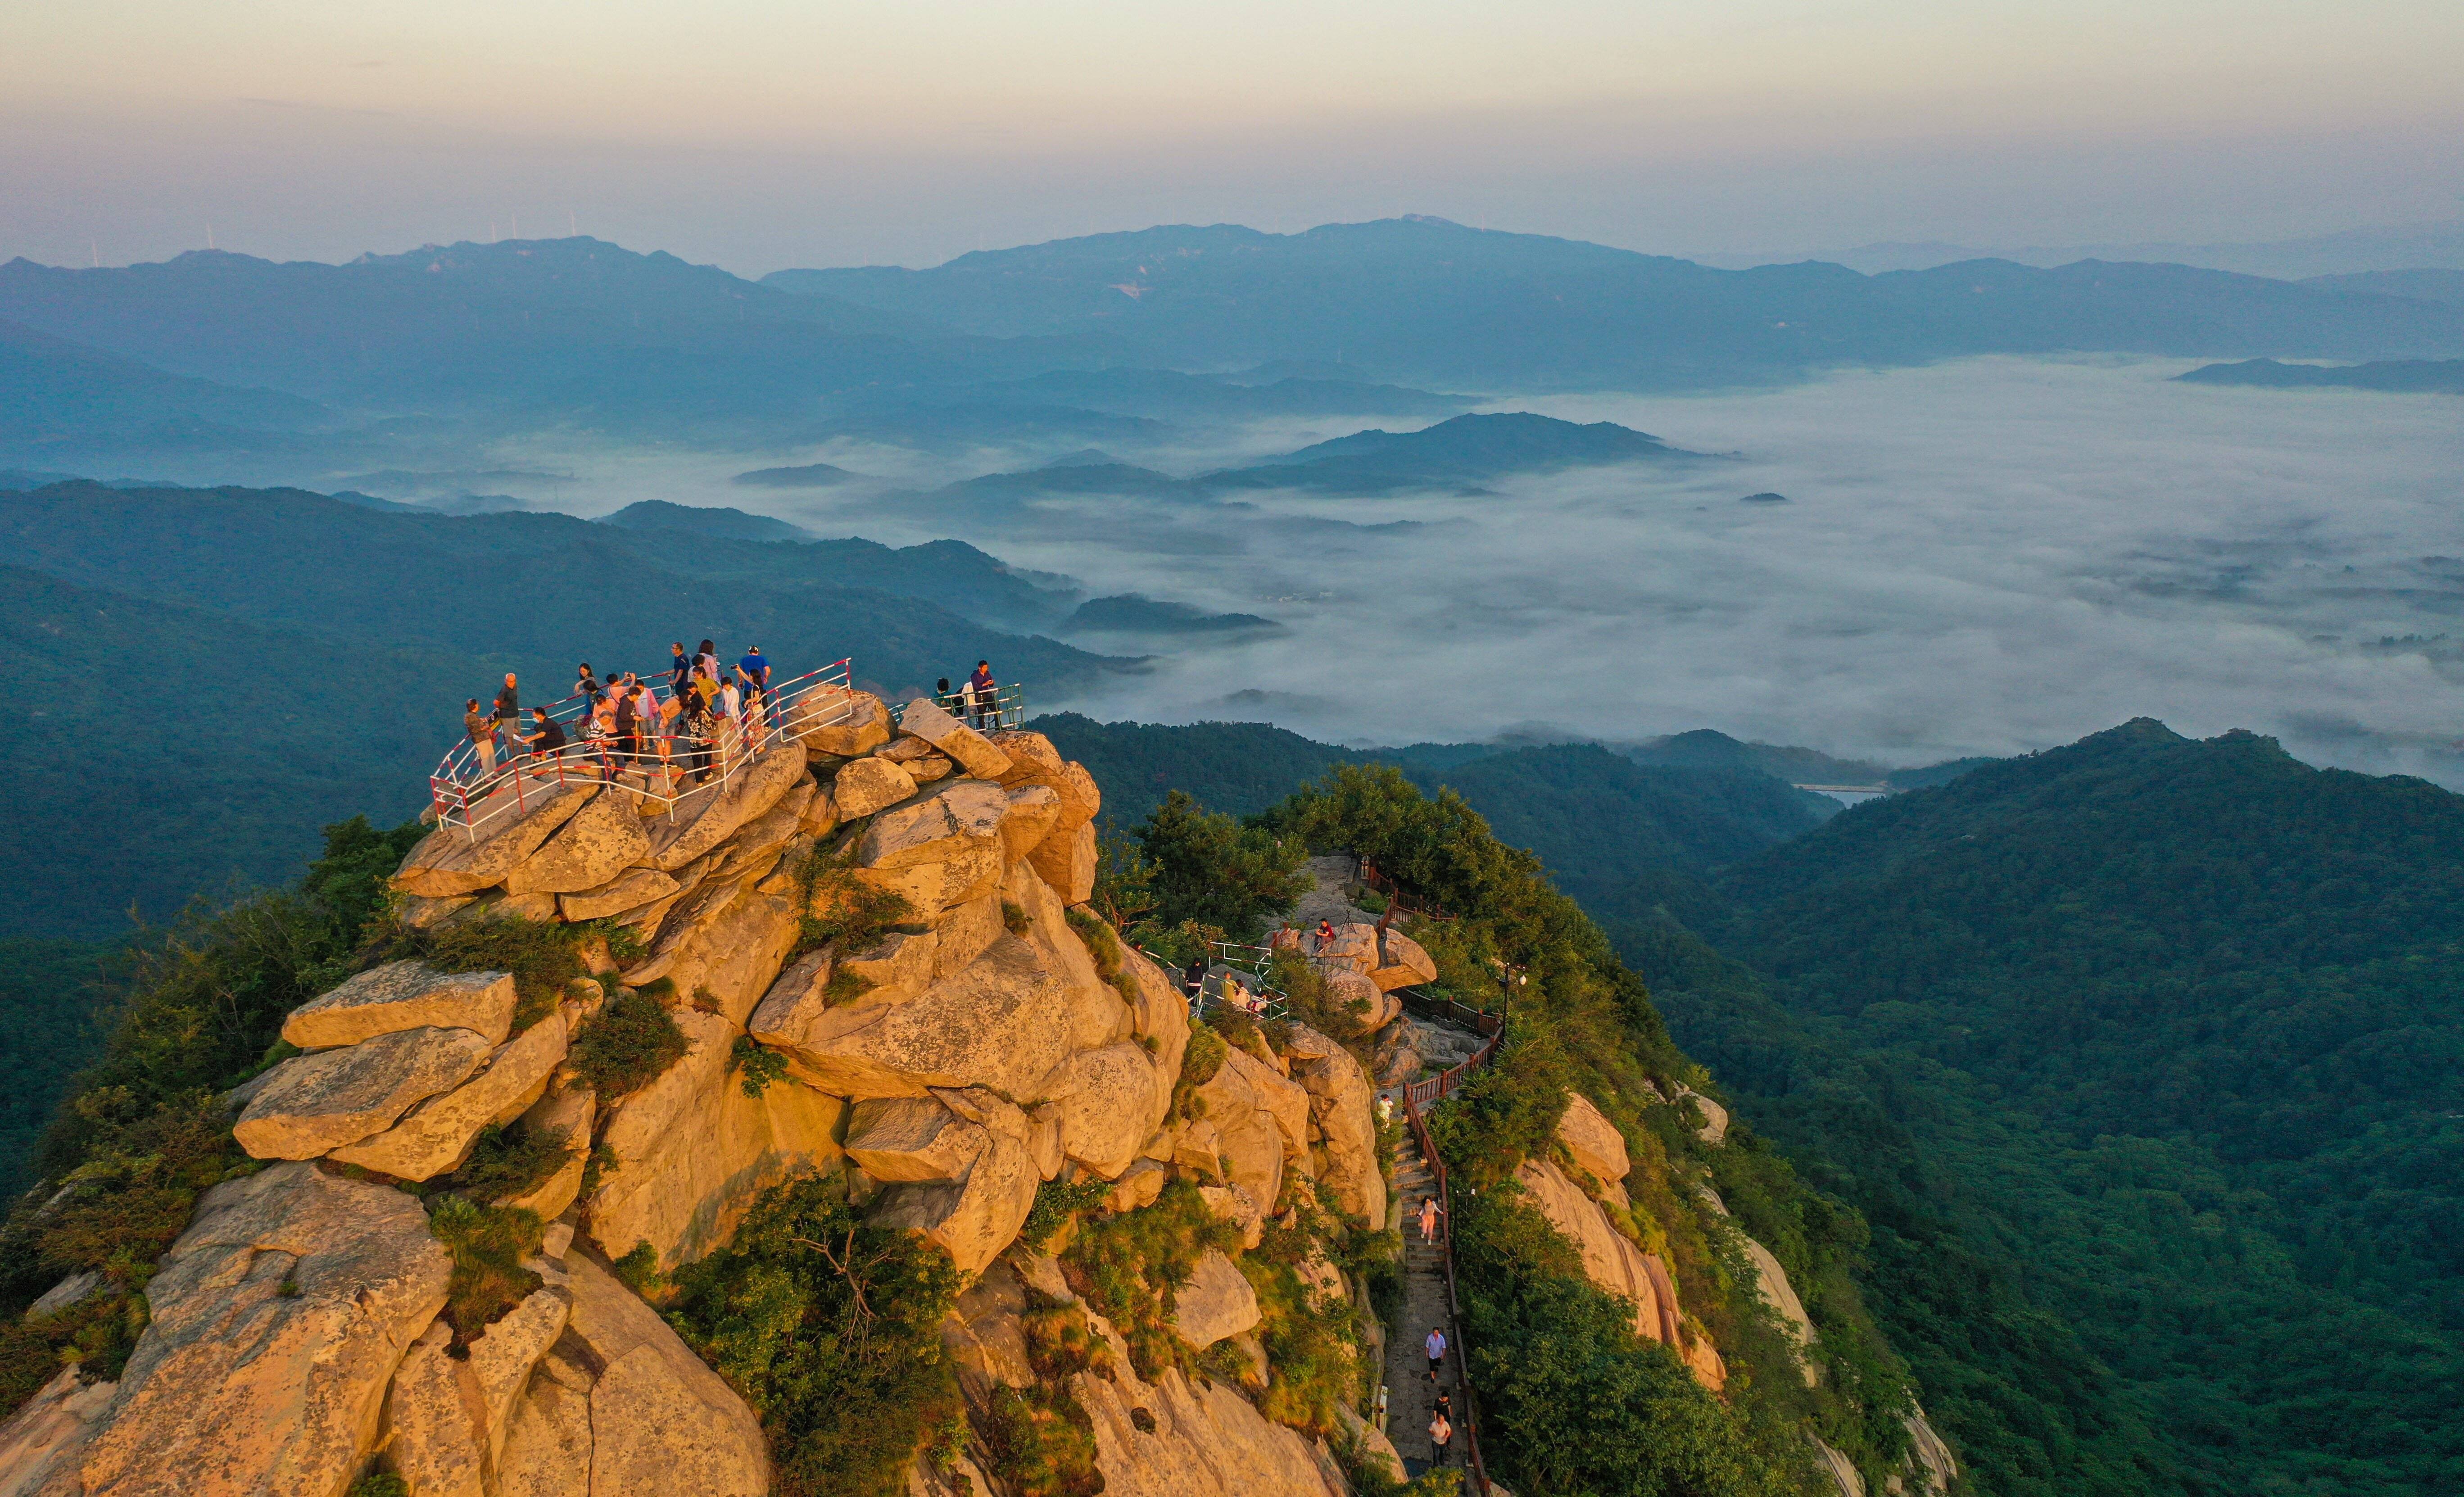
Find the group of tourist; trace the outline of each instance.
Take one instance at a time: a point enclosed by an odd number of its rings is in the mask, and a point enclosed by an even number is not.
[[[970,676],[955,692],[948,677],[936,682],[936,700],[968,726],[983,732],[995,731],[1001,727],[1000,689],[987,660],[979,660]]]
[[[1236,972],[1227,971],[1218,980],[1219,999],[1223,1005],[1255,1018],[1264,1019],[1268,1009],[1264,992],[1250,990]],[[1210,970],[1209,962],[1202,954],[1190,962],[1183,975],[1183,983],[1193,1018],[1200,1016],[1204,1005],[1204,988]]]
[[[517,675],[508,671],[492,704],[467,699],[465,722],[481,781],[494,776],[500,757],[589,761],[612,778],[639,776],[644,783],[697,784],[723,774],[741,757],[758,754],[780,722],[769,662],[756,644],[732,665],[721,662],[714,642],[705,638],[693,652],[674,641],[664,695],[633,672],[611,672],[604,681],[587,660],[578,665],[575,694],[566,699],[580,709],[561,722],[544,705],[522,711]]]

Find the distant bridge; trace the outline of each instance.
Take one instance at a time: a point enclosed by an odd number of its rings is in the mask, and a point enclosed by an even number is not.
[[[1881,796],[1892,793],[1892,787],[1887,784],[1832,784],[1799,783],[1792,786],[1800,790],[1830,794],[1856,794]]]

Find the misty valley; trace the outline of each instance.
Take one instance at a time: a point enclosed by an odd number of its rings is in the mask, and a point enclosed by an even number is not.
[[[1155,1494],[2421,1494],[2464,1489],[2464,727],[2462,270],[2394,264],[2294,277],[2143,261],[1715,265],[1414,216],[1286,233],[1173,226],[974,253],[935,266],[730,272],[577,234],[286,263],[212,250],[128,267],[0,264],[0,627],[38,680],[18,700],[0,948],[4,1002],[0,1495],[154,1491],[146,1450],[181,1450],[191,1490],[388,1497],[648,1490],[1013,1497]],[[383,1279],[395,1320],[318,1341]],[[306,1246],[252,1299],[239,1265]],[[233,1351],[260,1322],[296,1366]],[[223,1448],[258,1396],[290,1410]]]

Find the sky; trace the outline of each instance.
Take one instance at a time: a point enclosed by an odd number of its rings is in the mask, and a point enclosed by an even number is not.
[[[280,258],[340,259],[432,242],[581,231],[754,275],[791,265],[932,263],[969,250],[1170,222],[1239,222],[1277,231],[1409,212],[1681,253],[1924,238],[1981,244],[2261,239],[2455,217],[2464,185],[2464,7],[2448,0],[1822,0],[1299,3],[786,3],[782,0],[375,5],[363,0],[94,0],[78,6],[14,6],[0,23],[0,257],[128,264],[208,245]]]

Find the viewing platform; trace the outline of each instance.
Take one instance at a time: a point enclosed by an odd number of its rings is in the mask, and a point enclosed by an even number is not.
[[[803,742],[824,732],[859,729],[869,715],[881,715],[885,732],[905,715],[909,703],[891,708],[851,684],[851,657],[781,683],[741,717],[710,719],[705,732],[681,731],[687,718],[663,712],[675,693],[669,685],[641,680],[658,714],[629,740],[601,730],[593,720],[590,700],[578,693],[547,705],[544,710],[564,741],[551,750],[527,747],[522,740],[539,736],[539,721],[529,712],[498,734],[509,740],[491,761],[467,736],[444,756],[430,776],[430,821],[473,834],[500,817],[524,815],[532,799],[578,780],[599,782],[643,801],[645,815],[670,814],[700,796],[715,793],[765,751],[781,742]],[[987,732],[1020,727],[1025,711],[1023,687],[1013,682],[981,711],[956,692],[933,699],[960,721]]]

